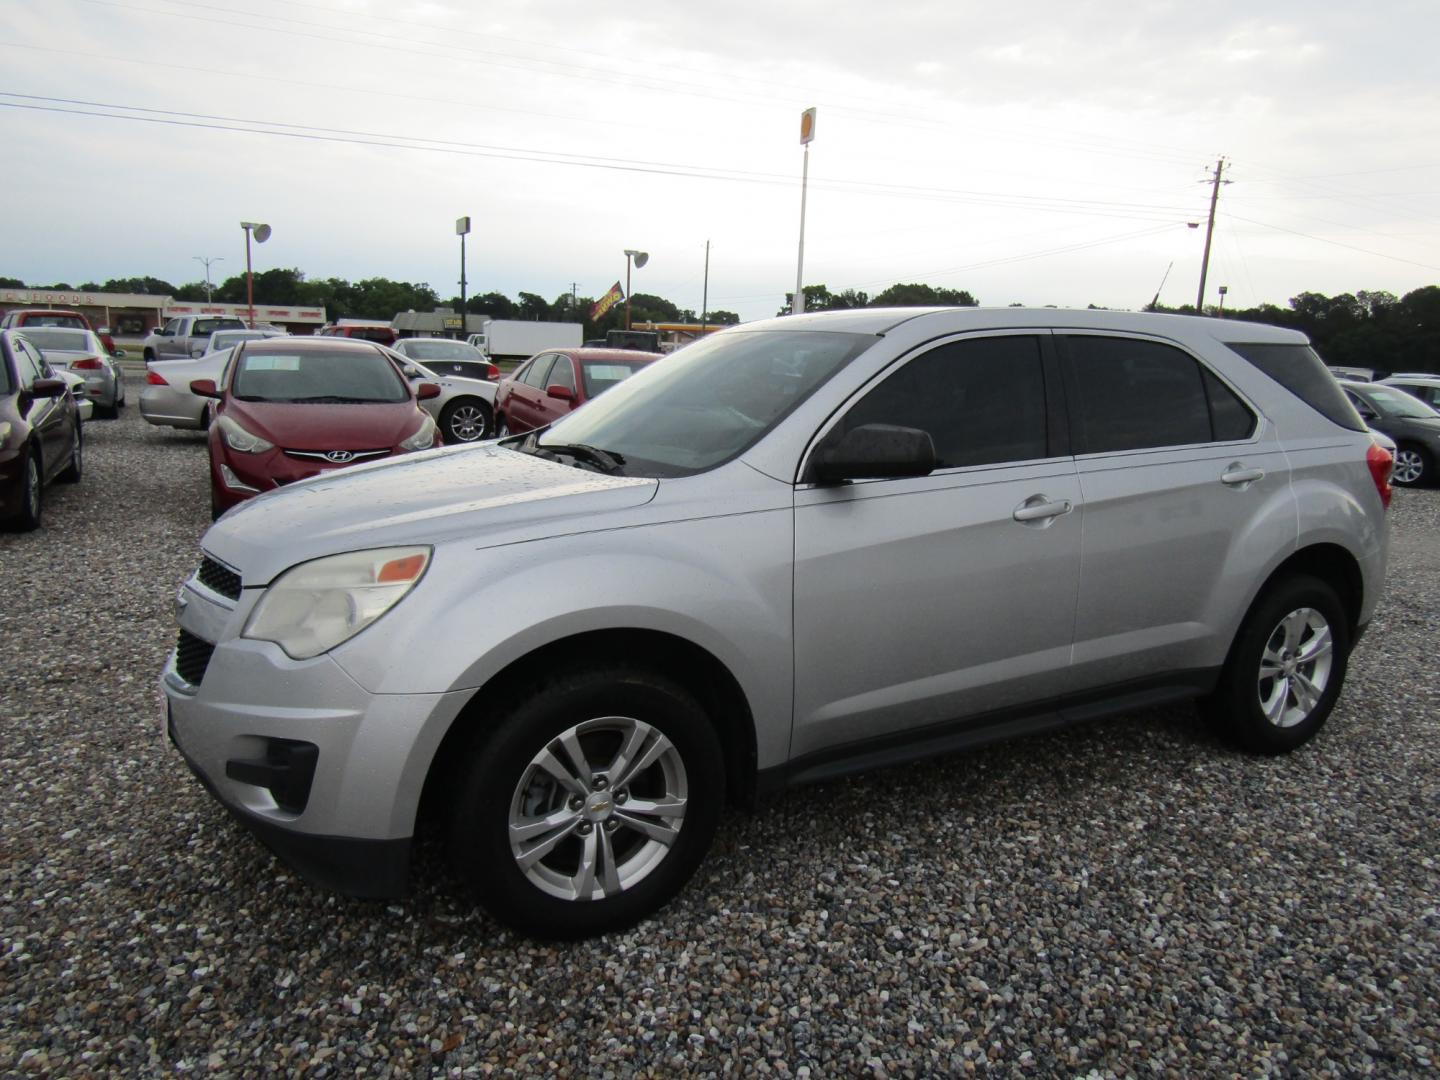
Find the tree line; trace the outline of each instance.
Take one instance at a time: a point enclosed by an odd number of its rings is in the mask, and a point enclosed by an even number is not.
[[[1440,286],[1426,286],[1399,296],[1383,291],[1363,291],[1332,296],[1307,291],[1290,299],[1286,308],[1269,303],[1246,309],[1205,308],[1204,314],[1287,327],[1305,332],[1328,363],[1387,371],[1440,371]],[[276,268],[254,274],[255,302],[269,305],[323,307],[329,320],[348,317],[387,320],[404,311],[428,312],[443,305],[459,311],[459,296],[443,300],[430,285],[377,277],[351,282],[341,278],[309,279],[297,268]],[[523,290],[515,300],[497,291],[467,297],[466,312],[493,318],[583,322],[587,339],[623,325],[624,303],[613,306],[597,323],[588,317],[596,298],[563,293],[551,300]],[[823,283],[806,286],[806,311],[889,306],[978,306],[979,301],[967,291],[903,282],[874,295],[853,288],[832,293]],[[98,291],[166,295],[193,302],[206,299],[205,283],[193,282],[178,286],[154,277],[113,279],[100,283],[28,285],[19,279],[0,277],[0,287],[71,291]],[[656,295],[637,293],[630,298],[633,322],[701,322],[697,313]],[[233,303],[246,302],[245,277],[236,274],[213,288],[214,300]],[[740,322],[734,311],[709,311],[704,320],[715,326]],[[1171,307],[1151,305],[1147,310],[1196,315],[1194,306]],[[794,296],[787,292],[779,316],[789,312]]]

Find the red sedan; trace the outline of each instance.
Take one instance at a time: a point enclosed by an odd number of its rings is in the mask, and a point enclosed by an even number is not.
[[[284,338],[247,341],[236,347],[219,387],[210,379],[192,381],[192,392],[217,399],[208,439],[214,516],[256,495],[328,470],[439,445],[442,439],[434,420],[417,403],[440,394],[438,385],[423,382],[413,388],[382,348],[363,340]]]
[[[578,348],[543,352],[536,355],[499,383],[495,398],[496,430],[498,435],[522,432],[549,425],[647,365],[661,358],[661,354],[631,350],[600,348]]]

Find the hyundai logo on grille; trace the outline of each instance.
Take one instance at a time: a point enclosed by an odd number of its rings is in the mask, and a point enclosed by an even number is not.
[[[346,450],[335,450],[324,453],[325,458],[334,463],[343,463],[351,461],[355,456],[353,452]]]

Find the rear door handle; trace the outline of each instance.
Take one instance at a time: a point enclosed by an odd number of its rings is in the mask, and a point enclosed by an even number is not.
[[[1230,486],[1245,486],[1263,478],[1265,474],[1264,470],[1256,468],[1248,468],[1238,461],[1230,464],[1220,478],[1223,483]]]
[[[1060,516],[1069,513],[1072,509],[1072,503],[1068,500],[1049,501],[1044,495],[1036,495],[1026,500],[1012,512],[1013,519],[1018,522],[1025,523],[1040,521]]]

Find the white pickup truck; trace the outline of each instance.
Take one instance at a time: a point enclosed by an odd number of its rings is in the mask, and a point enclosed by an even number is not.
[[[146,362],[161,359],[191,359],[196,347],[203,347],[212,333],[219,330],[246,330],[245,324],[240,318],[213,316],[183,316],[168,319],[164,325],[151,332],[143,342],[143,357]]]

